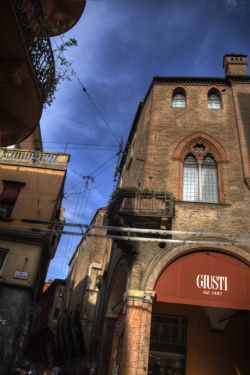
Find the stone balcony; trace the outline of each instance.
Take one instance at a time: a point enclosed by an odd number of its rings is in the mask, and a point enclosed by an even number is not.
[[[0,164],[7,165],[18,165],[40,168],[46,168],[53,169],[66,170],[70,155],[65,153],[60,153],[42,152],[20,149],[16,149],[0,148]]]
[[[148,192],[144,191],[140,192],[123,189],[117,189],[113,195],[108,210],[108,219],[110,225],[124,225],[139,227],[150,226],[151,228],[168,227],[169,226],[174,215],[174,206],[172,193],[166,192],[156,192],[152,191]]]

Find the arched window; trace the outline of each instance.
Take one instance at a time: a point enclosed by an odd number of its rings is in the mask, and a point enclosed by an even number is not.
[[[213,89],[209,91],[208,96],[208,108],[211,109],[221,109],[222,107],[221,102],[221,98],[220,94],[218,90]]]
[[[185,92],[182,88],[178,88],[174,90],[172,97],[172,108],[185,108],[186,106],[186,96]]]
[[[215,203],[218,202],[218,194],[217,171],[217,167],[216,162],[211,155],[202,155],[205,150],[205,148],[202,144],[195,147],[193,147],[198,149],[199,158],[193,155],[187,155],[184,160],[183,187],[183,200],[190,201],[198,201],[211,202]]]
[[[225,150],[222,145],[216,139],[205,133],[199,132],[197,133],[191,134],[180,141],[175,150],[173,157],[174,160],[178,160],[179,164],[179,175],[177,196],[179,200],[208,202],[216,203],[218,202],[225,203],[223,177],[223,164],[229,161]]]

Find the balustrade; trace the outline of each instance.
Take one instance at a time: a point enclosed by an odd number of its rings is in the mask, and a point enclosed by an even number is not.
[[[58,153],[43,152],[28,150],[2,148],[1,148],[0,149],[0,163],[3,164],[7,163],[8,164],[18,164],[33,165],[37,167],[49,167],[47,168],[60,166],[66,168],[69,156],[68,154]]]

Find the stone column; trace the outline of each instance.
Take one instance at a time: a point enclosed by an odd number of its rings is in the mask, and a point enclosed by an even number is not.
[[[119,375],[146,375],[148,372],[148,361],[151,323],[152,305],[152,298],[155,292],[136,290],[129,290],[127,298],[127,310],[125,318],[124,334],[122,342],[122,349],[119,369],[120,367]]]

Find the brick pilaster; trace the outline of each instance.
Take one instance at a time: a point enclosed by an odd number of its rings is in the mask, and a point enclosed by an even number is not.
[[[125,327],[122,348],[123,346],[120,363],[120,371],[119,375],[143,375],[147,374],[149,349],[151,320],[152,306],[150,295],[145,295],[144,291],[139,291],[133,296],[128,292],[127,311],[125,319]]]

